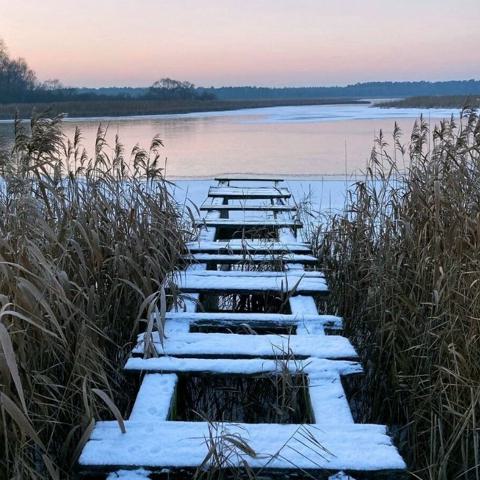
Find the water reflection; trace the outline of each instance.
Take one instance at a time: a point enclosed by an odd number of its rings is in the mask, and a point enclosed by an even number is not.
[[[351,173],[363,169],[372,147],[374,138],[382,128],[387,138],[391,135],[395,120],[404,132],[410,132],[417,112],[398,111],[385,113],[363,106],[323,106],[319,107],[284,107],[236,112],[217,112],[209,115],[195,114],[191,115],[102,120],[97,119],[69,120],[64,123],[65,134],[72,137],[76,124],[81,128],[84,145],[89,153],[94,151],[95,138],[99,122],[108,127],[107,139],[112,146],[117,133],[129,153],[136,143],[148,148],[153,137],[158,134],[165,144],[164,154],[167,164],[167,174],[171,177],[206,177],[222,173],[245,172],[260,174],[267,173],[286,175],[307,175],[340,174]],[[0,123],[0,139],[11,141],[13,129],[12,124]],[[370,118],[377,115],[383,118]]]

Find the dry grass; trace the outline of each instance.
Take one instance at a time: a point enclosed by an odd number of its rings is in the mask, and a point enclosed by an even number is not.
[[[472,95],[449,95],[427,96],[415,96],[406,98],[399,100],[389,101],[377,103],[376,105],[382,108],[459,108],[476,108],[480,107],[480,96],[474,94]]]
[[[364,360],[367,375],[365,383],[369,400],[363,413],[366,419],[398,426],[396,438],[416,478],[443,480],[480,479],[480,123],[476,112],[464,112],[462,122],[446,121],[431,131],[422,119],[415,125],[408,146],[401,146],[401,133],[396,129],[391,147],[382,136],[376,141],[365,181],[357,183],[347,202],[346,213],[326,220],[314,239],[317,251],[328,273],[333,293],[333,302],[345,317],[347,332],[355,342]],[[398,165],[409,165],[403,171]]]
[[[317,99],[273,99],[241,100],[207,100],[199,99],[181,100],[177,99],[169,100],[161,100],[138,98],[119,98],[114,97],[107,99],[102,98],[96,99],[82,99],[62,101],[31,103],[0,103],[0,119],[11,119],[17,114],[22,118],[29,118],[33,110],[43,111],[48,108],[53,114],[66,113],[70,117],[128,116],[137,115],[177,114],[195,112],[234,110],[249,108],[260,108],[281,106],[347,104],[361,104],[369,102],[352,99],[321,98]]]
[[[35,117],[28,131],[17,122],[15,148],[1,158],[0,211],[0,478],[31,479],[68,478],[95,419],[115,415],[121,424],[121,415],[114,407],[125,413],[131,397],[122,375],[118,373],[129,350],[148,298],[158,298],[167,273],[174,268],[183,252],[186,233],[181,224],[181,214],[170,197],[159,166],[161,142],[156,138],[147,152],[137,146],[132,153],[132,170],[118,139],[112,150],[105,143],[105,130],[99,128],[94,157],[89,159],[81,147],[79,131],[71,142],[63,137],[59,118],[51,119]]]

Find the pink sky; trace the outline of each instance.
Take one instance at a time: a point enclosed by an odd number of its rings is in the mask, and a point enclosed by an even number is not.
[[[343,84],[373,80],[438,80],[480,78],[480,0],[80,0],[0,0],[0,34],[13,56],[24,56],[41,80],[57,78],[69,86],[146,86],[165,76],[193,81],[196,85],[270,85],[274,86]]]

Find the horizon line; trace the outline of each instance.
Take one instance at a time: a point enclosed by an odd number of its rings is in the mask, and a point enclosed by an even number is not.
[[[458,79],[458,78],[443,80],[378,80],[341,84],[315,85],[283,85],[283,86],[247,84],[239,85],[225,85],[217,86],[193,85],[197,88],[211,89],[232,88],[250,88],[283,89],[298,89],[302,88],[306,89],[311,88],[347,88],[351,86],[384,83],[438,83],[461,82],[480,82],[480,77],[478,78],[470,78]],[[113,88],[128,88],[137,89],[150,88],[154,82],[145,86],[139,85],[117,85],[87,86],[64,86],[64,88],[86,88],[90,89]]]

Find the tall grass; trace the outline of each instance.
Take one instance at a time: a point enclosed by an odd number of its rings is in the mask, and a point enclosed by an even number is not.
[[[33,479],[68,478],[96,418],[112,416],[113,402],[124,412],[129,408],[129,388],[119,371],[134,339],[145,298],[160,290],[167,272],[173,270],[183,252],[186,233],[182,226],[180,213],[170,196],[159,166],[161,143],[156,137],[148,151],[136,146],[129,160],[118,140],[111,150],[105,143],[105,129],[99,127],[94,156],[90,159],[81,146],[81,136],[78,130],[71,141],[62,136],[60,118],[49,119],[36,116],[28,129],[18,122],[15,126],[15,146],[1,158],[0,216],[0,478]]]
[[[314,238],[317,252],[327,271],[333,291],[333,302],[345,317],[347,330],[363,357],[366,369],[364,419],[396,426],[396,439],[416,478],[442,480],[480,479],[480,122],[476,112],[464,112],[458,123],[451,119],[431,129],[423,119],[416,123],[408,144],[402,145],[402,133],[396,128],[390,146],[382,135],[376,141],[365,180],[357,183],[350,192],[345,213],[326,219]]]

